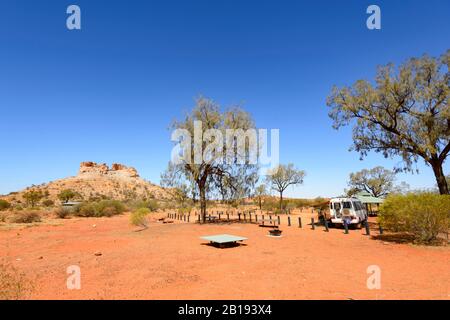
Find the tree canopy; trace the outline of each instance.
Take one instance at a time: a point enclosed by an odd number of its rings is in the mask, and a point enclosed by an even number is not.
[[[248,130],[255,129],[255,125],[251,115],[238,107],[232,107],[222,111],[220,106],[211,99],[201,97],[196,100],[196,106],[186,116],[183,120],[174,122],[171,127],[174,131],[173,140],[180,143],[180,148],[175,149],[175,156],[169,164],[167,169],[162,175],[162,182],[167,186],[176,186],[184,182],[194,182],[199,193],[201,213],[204,222],[206,218],[206,206],[207,194],[218,198],[235,200],[250,195],[258,179],[258,165],[250,161],[251,156],[250,151],[256,141],[246,134]]]
[[[398,156],[402,158],[402,165],[394,169],[398,171],[412,171],[414,163],[421,159],[432,168],[441,194],[448,194],[449,190],[443,170],[443,165],[450,151],[450,108],[449,104],[450,88],[450,49],[445,54],[437,58],[426,56],[410,59],[401,65],[397,69],[391,64],[379,68],[373,84],[365,80],[359,80],[351,87],[346,86],[341,88],[335,87],[328,99],[327,104],[331,109],[329,115],[333,120],[335,129],[349,125],[353,125],[353,139],[354,143],[352,149],[360,153],[361,158],[365,157],[369,151],[381,152],[385,157]]]
[[[386,196],[390,193],[395,190],[394,182],[395,180],[395,172],[392,171],[380,166],[378,166],[372,169],[364,169],[358,172],[350,174],[350,179],[348,183],[350,190],[348,191],[349,195],[353,195],[361,191],[365,191],[369,193],[375,197],[382,197]]]

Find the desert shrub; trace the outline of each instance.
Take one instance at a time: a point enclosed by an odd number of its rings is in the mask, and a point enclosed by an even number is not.
[[[38,211],[32,210],[26,210],[28,211],[24,211],[16,212],[11,215],[10,222],[15,223],[30,223],[39,222],[41,221],[41,217]]]
[[[142,200],[134,201],[130,202],[129,206],[135,209],[146,208],[153,212],[158,210],[160,208],[159,203],[155,200],[152,199],[148,200]]]
[[[267,198],[262,205],[262,209],[267,211],[271,211],[279,209],[279,201],[273,198]]]
[[[54,206],[54,201],[47,199],[46,201],[45,199],[42,203],[42,205],[46,207],[50,207]]]
[[[61,207],[62,208],[57,208],[54,212],[57,217],[61,219],[64,219],[68,217],[72,212],[69,208],[65,208]]]
[[[8,201],[0,199],[0,211],[4,210],[9,209],[11,205],[10,204]]]
[[[121,202],[116,200],[104,200],[102,201],[89,203],[89,202],[80,204],[74,208],[73,213],[75,216],[82,217],[109,217],[123,213],[126,209],[125,205]]]
[[[6,222],[7,218],[7,215],[4,213],[0,213],[0,223],[2,223]]]
[[[38,190],[32,190],[28,191],[23,194],[23,197],[26,201],[29,207],[34,207],[40,202],[42,198],[44,198],[46,194],[41,190],[37,189]]]
[[[148,225],[148,221],[147,217],[151,212],[151,210],[147,208],[139,208],[132,213],[130,217],[130,221],[132,225],[138,226],[146,228]]]
[[[73,211],[74,215],[80,217],[92,217],[96,216],[96,210],[94,204],[95,203],[83,203],[76,206]]]
[[[26,278],[24,274],[19,272],[13,267],[9,265],[5,264],[0,264],[0,300],[11,300],[26,299],[33,289],[33,286],[30,281]]]
[[[158,210],[159,206],[158,202],[156,200],[152,199],[147,201],[147,206],[146,206],[149,210],[153,212]]]
[[[436,241],[440,232],[448,232],[450,225],[450,195],[442,195],[430,193],[412,193],[405,195],[398,194],[389,196],[381,206],[379,214],[379,222],[384,228],[397,232],[406,232],[412,234],[418,243],[432,243]]]

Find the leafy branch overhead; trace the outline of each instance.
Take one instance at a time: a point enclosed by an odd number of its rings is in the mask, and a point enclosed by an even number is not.
[[[395,170],[411,171],[414,163],[421,159],[432,168],[441,194],[448,194],[449,190],[443,170],[443,165],[450,151],[450,108],[449,104],[450,88],[450,50],[438,58],[426,56],[411,59],[401,65],[397,69],[391,64],[379,68],[373,84],[365,80],[360,80],[350,87],[334,88],[327,101],[328,106],[332,109],[328,114],[333,120],[335,129],[349,125],[353,125],[353,139],[354,143],[352,149],[358,151],[363,159],[371,151],[380,152],[386,157],[400,156],[404,164]]]

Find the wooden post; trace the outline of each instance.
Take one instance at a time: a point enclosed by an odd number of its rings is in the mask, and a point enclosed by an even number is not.
[[[244,211],[243,215],[244,223],[246,220],[246,214]]]
[[[292,217],[288,216],[288,226],[291,226],[291,218]]]
[[[312,230],[315,230],[315,225],[314,218],[311,218],[311,222]]]
[[[279,215],[277,216],[278,224],[279,226],[281,223],[281,219]]]
[[[189,224],[190,220],[190,215],[188,215],[187,217],[187,221]]]
[[[258,216],[259,215],[255,214],[255,221],[258,222]]]
[[[370,229],[369,224],[367,218],[365,221],[365,225],[366,235],[370,236]]]
[[[229,213],[228,212],[226,213],[227,217],[227,221],[230,221],[229,217]]]
[[[198,222],[201,223],[201,215],[198,215]]]
[[[298,222],[299,228],[302,228],[302,222],[301,217],[298,217]]]
[[[221,213],[218,214],[219,220],[221,220]]]
[[[241,213],[238,213],[238,219],[240,222],[241,218]]]
[[[250,212],[249,215],[249,222],[252,222],[252,217]]]

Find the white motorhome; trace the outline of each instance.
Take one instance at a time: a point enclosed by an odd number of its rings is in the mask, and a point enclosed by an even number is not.
[[[330,215],[328,218],[329,221],[334,224],[343,224],[345,219],[348,225],[354,225],[358,227],[362,227],[362,223],[366,221],[368,216],[366,211],[362,203],[359,199],[355,198],[340,197],[338,198],[332,198],[330,201]]]

